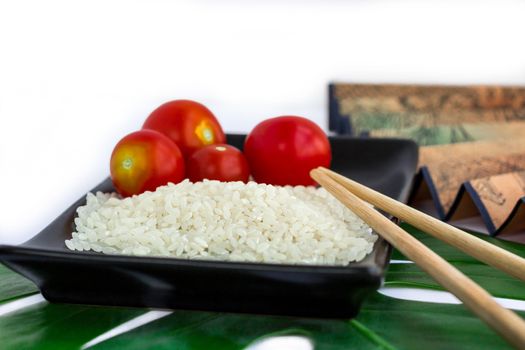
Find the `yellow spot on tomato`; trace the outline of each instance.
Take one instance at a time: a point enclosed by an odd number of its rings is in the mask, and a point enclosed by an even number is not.
[[[195,130],[195,134],[204,145],[213,144],[215,140],[214,134],[212,129],[209,124],[206,120],[202,120],[197,126]]]
[[[113,176],[120,186],[129,192],[137,192],[141,188],[148,177],[150,172],[150,168],[148,165],[148,156],[149,158],[147,147],[139,144],[131,144],[127,145],[123,145],[116,150],[111,160],[111,164]]]
[[[122,167],[127,170],[128,170],[129,168],[130,170],[133,165],[133,160],[130,158],[126,158],[122,163]]]
[[[222,146],[218,146],[214,148],[218,151],[224,152],[225,150],[226,152],[226,147]]]

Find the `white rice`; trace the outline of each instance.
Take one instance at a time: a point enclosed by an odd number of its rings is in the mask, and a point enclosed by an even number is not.
[[[115,194],[96,193],[87,195],[87,205],[77,208],[76,230],[65,244],[71,250],[90,250],[111,254],[163,256],[194,259],[244,261],[274,263],[345,265],[352,261],[359,261],[371,252],[377,237],[364,222],[323,189],[302,186],[292,187],[282,187],[253,183],[208,181],[193,183],[186,180],[180,183],[160,187],[154,192],[146,192],[140,195],[122,199]]]

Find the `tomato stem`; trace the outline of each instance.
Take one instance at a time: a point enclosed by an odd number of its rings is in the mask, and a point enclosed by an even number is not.
[[[124,169],[128,170],[132,167],[133,163],[133,160],[129,158],[127,158],[123,160],[122,165]]]

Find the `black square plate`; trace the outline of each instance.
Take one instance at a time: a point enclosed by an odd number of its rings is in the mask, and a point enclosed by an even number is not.
[[[108,255],[91,252],[73,252],[65,247],[64,240],[71,237],[77,207],[86,203],[82,197],[35,237],[19,246],[0,245],[0,260],[12,269],[32,280],[39,288],[46,299],[53,302],[185,309],[338,318],[348,318],[356,315],[363,300],[367,295],[381,286],[390,255],[390,245],[380,238],[376,243],[373,252],[362,261],[342,267],[328,266],[306,266],[271,264],[185,260],[172,258],[143,257]],[[332,169],[399,200],[406,200],[417,162],[418,153],[416,144],[409,140],[331,137],[333,156]],[[245,135],[228,135],[228,142],[242,149]],[[91,191],[113,191],[111,180],[107,179]]]

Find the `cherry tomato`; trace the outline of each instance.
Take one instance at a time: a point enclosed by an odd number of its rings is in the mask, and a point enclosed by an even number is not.
[[[186,159],[196,150],[204,146],[212,144],[225,143],[226,140],[225,135],[219,123],[211,111],[203,105],[197,102],[189,100],[175,100],[162,105],[152,112],[143,125],[143,129],[151,129],[156,130],[164,134],[174,141],[179,147]]]
[[[245,139],[244,152],[248,161],[252,175],[257,182],[278,185],[315,185],[315,181],[309,176],[310,170],[319,166],[329,167],[331,162],[331,148],[326,134],[313,122],[305,118],[294,116],[282,116],[266,120],[258,124]]]
[[[141,130],[130,134],[121,139],[115,147],[111,155],[110,166],[111,177],[115,188],[122,196],[129,196],[141,193],[145,191],[154,191],[157,187],[165,185],[169,182],[177,183],[184,179],[185,171],[185,166],[183,157],[177,145],[166,136],[156,131],[150,130]]]
[[[242,181],[246,183],[249,178],[249,167],[245,157],[240,150],[232,146],[224,144],[206,146],[196,151],[189,157],[187,165],[187,172],[189,179],[193,182],[201,181],[205,179],[222,181],[226,182],[231,181]]]

